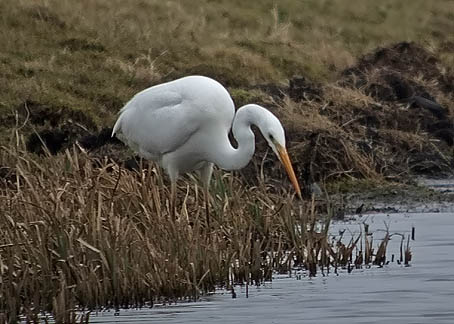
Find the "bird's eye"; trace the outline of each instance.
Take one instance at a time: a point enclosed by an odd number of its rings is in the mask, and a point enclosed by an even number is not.
[[[269,136],[270,140],[274,140],[274,138],[272,134],[269,134]]]

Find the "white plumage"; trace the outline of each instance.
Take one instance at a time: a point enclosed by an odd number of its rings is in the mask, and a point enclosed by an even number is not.
[[[113,129],[112,136],[116,136],[143,157],[158,162],[169,174],[172,185],[172,202],[175,198],[175,183],[180,174],[200,169],[206,191],[211,177],[213,163],[226,170],[240,169],[248,164],[255,150],[255,139],[251,127],[252,123],[259,128],[270,146],[284,165],[299,196],[300,190],[285,148],[285,137],[282,125],[274,115],[263,107],[251,104],[239,108],[235,115],[234,104],[227,90],[215,80],[201,76],[189,76],[183,78],[148,88],[136,94],[122,109]],[[239,147],[233,148],[228,137],[231,128]]]

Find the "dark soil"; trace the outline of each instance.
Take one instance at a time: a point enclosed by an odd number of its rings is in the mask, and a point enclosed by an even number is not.
[[[323,93],[322,86],[319,84],[309,80],[303,76],[298,76],[289,80],[288,96],[293,100],[297,102],[305,100],[321,100]]]
[[[100,131],[100,132],[96,134],[92,134],[81,138],[79,142],[82,147],[86,149],[91,150],[98,148],[104,145],[109,143],[114,144],[123,145],[123,143],[115,137],[112,137],[112,128],[105,128]]]
[[[50,129],[57,127],[65,123],[78,123],[83,127],[89,129],[96,129],[96,122],[89,116],[85,112],[68,107],[62,106],[56,106],[46,103],[41,103],[28,100],[16,107],[16,111],[20,114],[23,119],[27,119],[29,123],[35,126],[45,126]]]
[[[379,48],[374,52],[361,58],[356,66],[350,68],[343,72],[341,81],[346,85],[358,88],[365,87],[365,92],[371,95],[381,102],[393,102],[400,101],[407,102],[411,108],[420,108],[431,113],[438,119],[443,120],[446,128],[452,130],[452,112],[450,117],[449,109],[437,103],[436,94],[442,94],[452,102],[454,91],[454,73],[448,69],[442,68],[437,57],[422,47],[414,43],[402,42],[388,48]],[[432,125],[427,125],[429,130],[435,129]],[[435,124],[441,125],[438,120]]]
[[[16,172],[12,168],[4,166],[0,166],[0,188],[5,187],[14,187],[14,185],[18,180],[21,184],[22,182],[22,178],[17,176]]]
[[[44,145],[51,154],[55,154],[73,145],[75,141],[89,134],[97,128],[93,119],[84,112],[66,107],[57,107],[47,104],[31,101],[27,101],[15,108],[21,119],[26,121],[25,125],[29,128],[29,135],[26,140],[26,146],[28,151],[40,154],[45,152]]]
[[[355,85],[357,88],[368,84],[368,78],[373,70],[381,71],[385,80],[388,73],[398,73],[398,79],[393,79],[396,81],[397,90],[410,91],[412,86],[404,81],[407,78],[411,78],[418,75],[422,75],[427,79],[438,79],[442,85],[446,85],[446,81],[443,74],[439,68],[439,60],[435,55],[429,52],[424,48],[412,42],[402,42],[385,48],[379,48],[373,52],[360,58],[355,66],[349,68],[342,73],[343,78],[347,84]],[[388,81],[393,82],[392,78]]]

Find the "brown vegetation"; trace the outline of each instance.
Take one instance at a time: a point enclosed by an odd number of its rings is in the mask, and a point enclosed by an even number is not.
[[[312,277],[318,272],[318,266],[324,273],[343,267],[352,268],[352,256],[362,254],[357,248],[358,238],[345,245],[340,238],[334,244],[327,238],[331,212],[326,213],[326,203],[312,201],[297,202],[281,188],[271,188],[262,182],[256,187],[248,187],[234,175],[217,172],[211,188],[212,228],[207,228],[200,189],[195,178],[181,180],[178,194],[181,204],[177,221],[172,221],[169,213],[168,188],[162,184],[165,180],[153,164],[143,164],[139,171],[129,171],[107,159],[97,160],[76,148],[54,156],[43,156],[38,159],[21,147],[15,147],[2,148],[0,159],[10,172],[0,181],[0,202],[2,206],[0,217],[0,320],[12,323],[22,314],[30,322],[38,321],[41,312],[47,312],[58,322],[75,322],[75,310],[87,312],[103,308],[140,307],[158,302],[197,298],[217,286],[228,287],[237,284],[257,284],[270,279],[273,271],[288,272],[294,267],[304,267]]]

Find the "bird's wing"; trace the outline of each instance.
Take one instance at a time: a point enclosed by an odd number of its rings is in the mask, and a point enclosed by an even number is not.
[[[182,145],[198,130],[203,114],[196,106],[191,105],[191,101],[186,99],[179,92],[152,87],[139,93],[128,102],[122,110],[118,119],[114,127],[113,134],[117,134],[119,138],[139,153],[149,158],[158,159],[164,154],[175,150]]]

